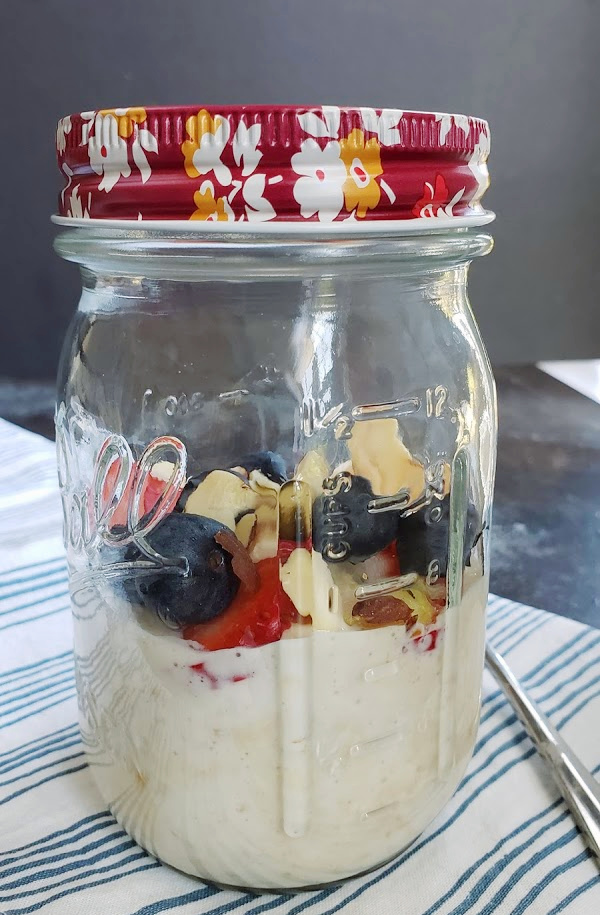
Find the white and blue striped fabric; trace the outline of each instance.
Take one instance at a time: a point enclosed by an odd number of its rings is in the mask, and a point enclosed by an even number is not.
[[[332,915],[336,912],[377,915],[596,915],[600,912],[600,874],[543,765],[492,679],[486,673],[481,723],[476,750],[466,777],[449,805],[412,848],[376,872],[338,888],[296,895],[253,895],[214,889],[160,864],[129,839],[104,806],[87,769],[77,730],[67,576],[60,531],[61,517],[52,444],[0,420],[0,446],[4,461],[0,478],[0,914],[23,915],[40,911],[49,915],[225,915],[231,911],[241,915]],[[490,602],[489,636],[586,764],[597,774],[600,770],[600,631],[495,597]]]

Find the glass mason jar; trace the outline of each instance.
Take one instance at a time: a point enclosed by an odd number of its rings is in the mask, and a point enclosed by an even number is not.
[[[81,265],[83,292],[67,339],[60,368],[57,440],[73,613],[81,734],[98,788],[121,825],[148,851],[177,868],[221,884],[255,888],[295,888],[337,882],[387,861],[414,840],[447,802],[467,768],[478,724],[488,577],[487,543],[494,471],[496,417],[493,377],[466,295],[468,263],[491,248],[479,199],[487,184],[488,125],[476,119],[360,109],[245,109],[221,111],[124,109],[74,116],[59,123],[59,160],[69,182],[61,197],[59,254]]]

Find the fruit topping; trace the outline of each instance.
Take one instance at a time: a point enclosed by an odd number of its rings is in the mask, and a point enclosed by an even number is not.
[[[404,623],[408,629],[416,623],[417,618],[407,603],[390,595],[374,597],[355,603],[352,612],[352,618],[364,624],[381,625]]]
[[[253,538],[256,527],[257,517],[256,512],[250,511],[239,518],[236,524],[235,531],[236,536],[247,549]]]
[[[283,484],[279,493],[279,539],[301,543],[309,539],[311,535],[312,497],[308,483],[292,480]]]
[[[436,649],[438,643],[443,635],[443,629],[435,628],[417,636],[416,631],[412,633],[413,643],[419,652],[423,653],[430,652]]]
[[[187,626],[183,632],[184,638],[197,642],[208,651],[242,646],[255,647],[279,640],[284,632],[296,618],[296,613],[292,603],[281,587],[279,579],[279,562],[277,558],[270,558],[262,561],[256,565],[259,578],[259,588],[253,595],[241,588],[231,605],[219,618],[210,622]]]
[[[250,678],[252,674],[247,675],[243,674],[235,674],[231,676],[225,676],[216,674],[209,669],[204,661],[190,666],[191,670],[200,677],[202,682],[207,683],[211,690],[221,688],[227,684],[243,682]]]
[[[174,465],[169,461],[160,461],[153,465],[144,480],[141,497],[141,505],[142,515],[148,514],[156,504],[163,493],[173,473]],[[135,475],[135,465],[130,474],[121,497],[110,518],[110,528],[127,527],[129,505],[133,495],[133,487]],[[114,489],[118,477],[119,467],[117,462],[113,462],[109,468],[103,484],[103,499],[106,504]]]
[[[425,479],[423,466],[410,453],[400,438],[397,419],[389,418],[354,423],[351,436],[348,440],[348,448],[355,473],[367,479],[375,492],[384,495],[392,495],[405,488],[410,491],[411,500],[416,499],[423,492]]]
[[[229,553],[232,559],[232,565],[233,571],[240,581],[244,589],[252,594],[258,590],[259,584],[259,576],[256,568],[247,550],[234,533],[228,530],[222,530],[215,534],[215,541]]]
[[[446,603],[445,590],[445,580],[435,586],[437,592],[427,587],[421,578],[413,586],[393,592],[391,596],[396,599],[402,601],[409,607],[417,622],[424,626],[428,626],[435,621]]]
[[[430,504],[414,514],[399,520],[399,535],[397,541],[397,550],[400,566],[403,573],[414,571],[421,575],[431,578],[446,577],[448,564],[450,496],[446,496],[441,500],[434,499]],[[480,534],[480,523],[478,513],[471,503],[468,508],[462,560],[463,565],[467,564],[470,553]]]
[[[245,468],[248,473],[254,470],[257,470],[273,481],[279,484],[283,483],[287,478],[287,472],[285,463],[282,457],[274,451],[263,451],[250,454],[246,456],[238,462],[241,467]]]
[[[278,519],[277,504],[280,485],[258,469],[251,470],[247,478],[233,470],[216,469],[197,477],[200,481],[194,489],[189,482],[186,488],[187,497],[180,500],[180,506],[184,503],[184,513],[211,518],[227,526],[249,550],[254,563],[277,554]]]
[[[249,550],[252,560],[256,563],[268,558],[274,558],[277,554],[279,518],[278,509],[278,498],[280,486],[257,470],[252,470],[249,477],[249,485],[256,496],[256,525],[249,546]]]
[[[308,484],[314,499],[323,493],[323,482],[329,475],[329,467],[323,456],[318,451],[309,451],[298,464],[295,478]]]
[[[280,571],[281,582],[284,590],[301,616],[310,617],[315,628],[326,630],[337,630],[344,627],[340,609],[339,593],[330,570],[320,554],[303,548],[299,548],[294,550]]]
[[[232,534],[225,526],[209,518],[179,513],[173,513],[165,518],[147,537],[149,545],[161,556],[171,559],[185,557],[189,565],[189,574],[185,576],[166,570],[157,570],[156,574],[141,576],[135,582],[137,593],[142,604],[151,609],[168,624],[186,625],[211,620],[221,614],[231,603],[239,589],[240,580],[234,571],[231,554],[216,539],[216,535]],[[135,548],[129,547],[127,558],[140,558]]]
[[[383,579],[390,578],[400,575],[400,570],[397,555],[395,542],[393,540],[388,546],[363,562],[359,564],[355,564],[355,568],[361,573],[362,579],[365,583],[372,583]]]
[[[347,475],[343,480],[338,492],[321,496],[315,501],[313,509],[313,540],[315,547],[327,562],[340,562],[348,559],[353,562],[361,561],[373,555],[388,546],[396,536],[398,524],[397,512],[369,513],[368,506],[374,495],[370,482],[362,476]]]
[[[205,476],[196,488],[189,494],[185,503],[185,513],[210,518],[221,523],[234,531],[236,526],[236,520],[249,510],[254,510],[258,503],[257,495],[253,488],[237,474],[229,471],[221,470],[213,470]]]

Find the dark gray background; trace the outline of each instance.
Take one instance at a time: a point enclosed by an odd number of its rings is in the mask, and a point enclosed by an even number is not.
[[[93,108],[177,103],[204,104],[250,103],[349,104],[463,112],[487,117],[492,127],[491,188],[485,201],[497,213],[495,253],[473,269],[471,295],[493,361],[520,362],[549,358],[600,355],[599,248],[597,226],[600,215],[600,78],[599,73],[600,7],[597,0],[343,0],[258,0],[243,2],[202,0],[2,0],[0,11],[0,84],[3,88],[0,163],[2,182],[2,319],[0,323],[0,376],[45,379],[54,375],[61,339],[77,299],[77,269],[58,260],[51,250],[52,229],[48,221],[60,185],[53,152],[55,121],[64,114]]]

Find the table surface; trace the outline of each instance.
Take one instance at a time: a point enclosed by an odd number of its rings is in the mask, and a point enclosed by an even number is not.
[[[491,588],[496,594],[600,627],[600,598],[593,572],[600,569],[600,405],[531,365],[495,368],[499,408],[498,457],[491,550]],[[47,437],[53,437],[54,385],[0,381],[0,416]]]

